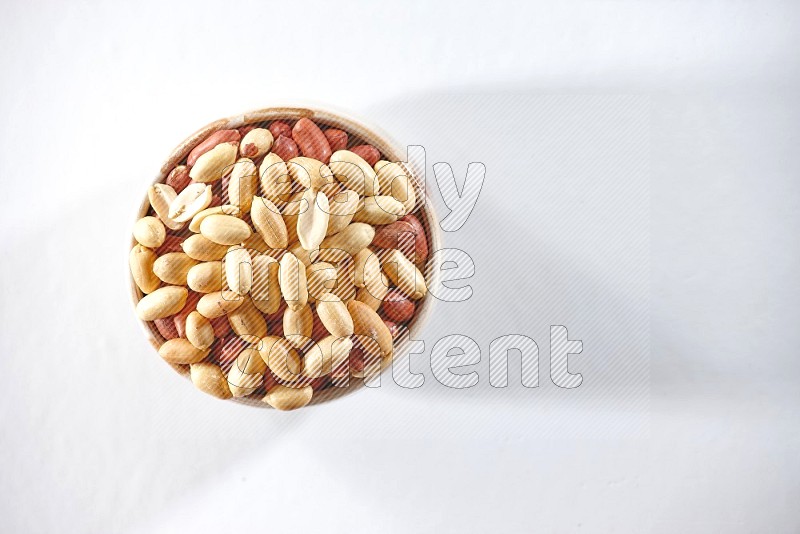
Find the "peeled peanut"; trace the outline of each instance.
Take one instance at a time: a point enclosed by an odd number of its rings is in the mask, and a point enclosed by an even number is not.
[[[209,320],[204,317],[197,311],[193,311],[187,316],[185,328],[185,333],[186,337],[193,345],[199,349],[208,349],[213,343],[215,339],[213,328]]]
[[[133,231],[134,238],[143,246],[151,248],[157,248],[163,244],[166,236],[165,226],[158,218],[150,216],[140,218],[135,224]]]
[[[286,162],[287,169],[292,179],[298,183],[305,189],[310,189],[318,190],[324,186],[335,181],[332,171],[321,161],[307,157],[296,157]]]
[[[259,169],[261,189],[263,195],[272,202],[277,205],[282,205],[287,202],[291,193],[292,181],[285,162],[275,153],[268,153],[264,158]]]
[[[337,269],[329,263],[323,262],[317,262],[306,267],[307,286],[309,294],[309,302],[315,301],[319,296],[332,290],[337,284]]]
[[[354,256],[354,285],[359,288],[363,288],[366,284],[365,280],[370,279],[378,275],[381,271],[380,261],[375,253],[368,248],[364,248]]]
[[[254,197],[252,200],[251,217],[254,226],[259,234],[267,245],[272,248],[285,248],[288,244],[288,235],[286,225],[279,209],[269,199],[262,197]]]
[[[239,208],[229,204],[207,208],[196,214],[192,219],[189,225],[189,229],[193,232],[197,233],[200,232],[200,225],[205,218],[211,215],[219,214],[230,215],[238,217],[240,214]]]
[[[358,208],[359,202],[358,194],[354,191],[348,190],[334,193],[330,193],[324,189],[323,190],[329,200],[329,221],[326,236],[338,233],[350,224]]]
[[[222,178],[224,173],[234,164],[238,151],[238,147],[228,143],[221,143],[199,157],[190,170],[189,175],[195,182],[208,183],[213,182]]]
[[[181,248],[189,257],[199,261],[210,261],[221,260],[227,252],[228,246],[217,244],[200,234],[195,234],[190,236],[181,244]]]
[[[345,150],[340,150],[331,155],[329,166],[335,177],[349,189],[354,191],[361,196],[372,196],[380,194],[380,186],[375,172],[371,166],[362,158],[355,153]]]
[[[221,143],[229,143],[234,142],[238,144],[241,137],[240,133],[234,129],[227,129],[225,130],[219,130],[212,133],[192,150],[187,157],[187,165],[193,166],[201,156]]]
[[[262,401],[279,410],[286,411],[297,409],[305,406],[310,402],[313,395],[313,388],[310,386],[305,386],[301,388],[295,388],[284,386],[279,384],[272,387]]]
[[[199,183],[193,183],[184,188],[182,192],[170,203],[169,212],[169,217],[179,223],[184,223],[189,221],[198,213],[208,207],[211,202],[213,196],[211,186]]]
[[[347,307],[340,298],[331,293],[326,293],[320,296],[316,304],[316,310],[319,318],[325,328],[333,335],[339,337],[344,337],[352,335],[354,331],[354,324]]]
[[[186,279],[188,287],[194,291],[200,293],[211,293],[221,291],[223,279],[223,265],[221,261],[211,261],[197,264],[188,271]]]
[[[354,284],[354,262],[348,257],[346,261],[340,261],[337,265],[337,285],[329,292],[335,295],[345,303],[356,297],[356,288]]]
[[[251,298],[255,307],[265,314],[270,315],[277,312],[281,302],[281,292],[278,278],[279,272],[279,263],[273,258],[264,254],[254,255],[252,263],[253,269],[253,282],[250,293]]]
[[[268,129],[260,128],[254,128],[244,135],[240,143],[239,153],[243,156],[255,160],[268,152],[272,146],[273,142],[273,135]]]
[[[255,165],[251,159],[245,158],[240,158],[233,166],[228,187],[228,196],[230,204],[239,208],[242,214],[250,211],[254,195],[256,194],[256,182],[258,178],[258,172]]]
[[[242,305],[245,298],[229,290],[225,290],[204,295],[199,299],[196,308],[200,314],[209,319],[214,319],[229,313]]]
[[[427,292],[426,282],[420,270],[398,250],[394,249],[389,251],[387,255],[383,258],[382,267],[389,278],[403,294],[414,300],[418,300],[425,296]]]
[[[307,352],[305,358],[305,363],[304,374],[309,377],[314,378],[330,374],[335,378],[349,375],[347,360],[353,345],[350,337],[338,337],[333,335],[329,335],[316,342]]]
[[[227,382],[231,392],[234,397],[242,397],[250,394],[257,390],[259,386],[263,383],[263,378],[266,371],[266,366],[258,351],[250,348],[245,348],[238,356],[228,373]]]
[[[280,261],[279,280],[282,295],[288,307],[294,310],[298,310],[307,303],[308,297],[306,274],[305,266],[296,257],[293,253],[287,252]]]
[[[145,296],[137,303],[136,310],[137,316],[144,321],[151,321],[173,315],[178,312],[184,307],[188,295],[188,291],[185,287],[171,286],[166,286],[160,288]]]
[[[354,256],[369,245],[374,237],[375,233],[375,229],[368,224],[362,223],[352,223],[336,234],[326,237],[320,245],[320,249],[337,249],[342,250],[351,256]]]
[[[231,398],[232,394],[229,387],[226,377],[219,366],[215,364],[204,362],[190,364],[190,376],[192,381],[197,388],[207,394],[223,399]]]
[[[244,295],[249,292],[252,285],[252,261],[249,252],[241,246],[234,246],[229,248],[224,260],[224,266],[227,284],[230,289],[236,293]]]
[[[224,245],[231,245],[240,244],[250,237],[252,231],[245,221],[229,215],[213,214],[203,219],[200,225],[200,231],[203,236],[216,243]]]
[[[131,250],[129,254],[129,261],[131,273],[135,283],[143,293],[151,293],[159,287],[161,281],[156,275],[153,270],[154,263],[156,260],[156,254],[150,249],[140,244],[136,244]]]
[[[248,343],[257,345],[263,338],[267,336],[267,326],[266,321],[260,311],[255,307],[250,299],[244,299],[242,305],[227,313],[230,326],[234,333]]]
[[[302,200],[304,206],[301,206],[297,221],[297,235],[301,245],[306,250],[314,250],[318,248],[326,235],[329,218],[329,205],[327,197],[323,193],[318,192],[313,189],[307,189],[303,195]]]
[[[297,348],[303,347],[311,338],[313,326],[313,314],[310,306],[307,304],[296,310],[287,307],[283,316],[283,326],[284,336],[291,345]]]
[[[263,361],[276,376],[283,381],[291,383],[300,377],[303,368],[303,364],[302,360],[297,352],[286,339],[269,336],[263,340],[262,347],[259,352]]]
[[[190,269],[199,263],[183,252],[171,252],[163,255],[157,258],[153,265],[153,272],[162,280],[167,284],[178,285],[186,285],[187,281],[187,275]]]
[[[310,251],[303,248],[299,242],[289,248],[289,251],[294,254],[296,258],[302,262],[305,267],[310,266],[313,262],[318,260],[317,254],[317,250]],[[312,252],[314,255],[314,259],[312,262]]]
[[[353,344],[350,355],[350,374],[355,377],[359,378],[363,378],[368,375],[373,376],[380,372],[383,365],[389,363],[390,359],[385,357],[379,343],[372,336],[357,334],[352,336]]]
[[[416,200],[416,194],[410,176],[400,164],[386,161],[379,161],[374,166],[380,186],[382,192],[391,196],[403,204],[404,208],[404,214],[412,212],[415,206]]]
[[[382,225],[391,224],[404,215],[405,211],[403,204],[390,196],[374,196],[367,197],[360,201],[353,219],[356,222],[363,222],[374,225]]]
[[[178,195],[173,188],[165,184],[158,183],[152,185],[148,190],[148,197],[151,205],[158,217],[166,227],[175,230],[183,228],[184,224],[173,220],[169,216],[170,205]]]
[[[264,241],[262,237],[256,232],[255,232],[246,240],[242,244],[242,246],[248,249],[251,253],[251,255],[256,252],[261,253],[266,253],[274,250],[273,248],[268,246]]]
[[[347,308],[352,318],[354,327],[354,334],[366,336],[375,340],[378,344],[384,358],[392,354],[393,348],[393,341],[392,336],[386,325],[378,314],[363,302],[354,300],[347,303]]]
[[[298,242],[297,229],[297,222],[300,211],[302,207],[307,206],[302,200],[304,192],[301,191],[291,196],[288,201],[282,209],[282,215],[287,231],[288,243],[291,244]]]
[[[177,364],[189,364],[199,362],[205,359],[209,351],[208,349],[200,349],[191,344],[187,339],[181,338],[167,340],[159,349],[159,353],[163,359],[170,363]]]
[[[359,289],[357,293],[356,300],[360,301],[366,304],[372,309],[377,311],[388,291],[389,281],[384,272],[380,272],[371,278],[366,279],[365,283],[365,287]]]

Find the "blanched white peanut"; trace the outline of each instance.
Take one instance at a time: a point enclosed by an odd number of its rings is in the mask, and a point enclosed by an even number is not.
[[[149,294],[145,295],[137,304],[136,308],[137,316],[144,321],[151,321],[173,315],[179,311],[184,307],[188,295],[188,291],[185,287],[171,286],[166,286],[157,289]]]
[[[310,385],[299,388],[294,388],[285,386],[278,384],[269,390],[263,401],[276,409],[284,411],[292,410],[304,407],[310,402],[313,395],[313,389]]]
[[[240,158],[233,166],[229,183],[228,184],[228,196],[230,204],[239,208],[242,214],[250,211],[253,200],[253,197],[256,193],[256,184],[258,177],[258,172],[255,165],[251,159],[245,158]]]
[[[133,231],[134,238],[143,246],[151,248],[157,248],[163,244],[166,236],[165,226],[157,217],[145,216],[140,219],[135,223]]]
[[[190,170],[189,175],[195,182],[208,183],[216,181],[222,178],[225,173],[230,171],[230,167],[234,164],[238,151],[238,147],[226,142],[217,145],[213,148],[199,157]]]
[[[199,293],[212,293],[222,290],[223,274],[223,265],[221,261],[211,261],[197,264],[188,271],[186,279],[187,284],[190,289]]]
[[[136,244],[131,250],[129,254],[129,261],[132,277],[136,284],[143,293],[151,293],[159,287],[161,281],[154,272],[153,268],[157,257],[155,253],[150,249],[140,244]]]
[[[151,205],[158,217],[166,227],[175,230],[183,228],[184,224],[173,220],[169,216],[170,205],[178,195],[173,188],[165,184],[158,183],[152,185],[148,191],[148,197]]]
[[[153,272],[163,281],[168,284],[177,285],[187,285],[187,275],[190,269],[199,263],[198,261],[191,258],[186,254],[182,252],[171,252],[163,255],[157,258],[153,265]]]
[[[360,201],[353,219],[356,222],[364,222],[373,225],[382,225],[391,224],[404,215],[405,211],[403,204],[390,196],[374,196],[366,197]]]
[[[358,335],[363,335],[376,340],[380,347],[383,357],[387,357],[392,354],[393,348],[393,339],[390,331],[379,315],[367,305],[356,300],[347,303],[347,308],[352,318],[354,326],[354,333]]]
[[[312,158],[304,157],[296,157],[286,162],[286,166],[291,177],[304,188],[318,190],[327,184],[331,183],[335,180],[333,174],[328,166],[321,162]]]
[[[358,195],[371,196],[380,194],[380,188],[376,173],[373,169],[363,158],[352,152],[345,150],[340,150],[331,155],[329,166],[335,177],[349,189],[355,191]]]
[[[222,260],[227,252],[228,246],[218,244],[211,241],[200,234],[194,234],[186,239],[180,246],[189,257],[199,261],[209,261]]]
[[[206,318],[211,319],[220,317],[236,309],[243,304],[245,298],[229,290],[224,290],[203,295],[199,300],[196,307],[197,311]]]
[[[187,316],[185,328],[185,334],[190,343],[201,350],[208,349],[213,343],[215,339],[213,328],[210,322],[197,311],[193,311]]]
[[[189,364],[199,362],[205,359],[209,351],[208,349],[200,349],[191,344],[187,339],[181,338],[174,338],[166,341],[159,349],[159,353],[163,359],[170,363],[177,364]]]
[[[388,254],[383,258],[382,267],[389,278],[402,293],[413,300],[418,300],[424,297],[427,292],[426,282],[420,270],[398,250],[395,249],[388,252]]]
[[[364,223],[352,223],[338,233],[325,238],[320,245],[320,249],[337,249],[342,250],[351,256],[355,256],[359,252],[368,246],[372,241],[375,235],[375,229],[371,225]]]
[[[200,231],[203,236],[216,243],[223,245],[235,245],[243,242],[250,237],[252,231],[246,222],[234,216],[218,214],[213,214],[204,218],[200,225]]]
[[[249,252],[244,247],[238,246],[234,246],[229,248],[224,260],[224,264],[226,279],[229,288],[237,294],[242,295],[249,293],[252,285],[253,272],[252,271],[252,261]]]
[[[258,351],[251,348],[246,348],[239,355],[229,371],[227,378],[228,385],[233,396],[236,397],[242,397],[253,393],[263,382],[266,366]]]
[[[297,348],[302,348],[311,338],[313,326],[313,314],[310,306],[307,304],[296,310],[287,307],[283,316],[283,328],[284,336],[291,345]]]
[[[286,302],[288,307],[294,310],[298,310],[306,304],[308,299],[308,295],[305,265],[296,258],[291,252],[287,252],[280,260],[279,283],[283,297]]]
[[[404,214],[411,213],[414,209],[416,201],[416,194],[408,173],[405,170],[400,164],[386,161],[378,161],[374,167],[383,193],[391,196],[403,204],[404,208]]]
[[[262,343],[262,347],[259,352],[263,361],[278,378],[288,383],[296,381],[301,375],[303,367],[303,363],[301,358],[297,352],[286,339],[272,336],[267,336]]]
[[[324,189],[323,190],[329,202],[329,221],[326,236],[338,233],[350,224],[358,208],[359,202],[359,196],[355,191],[349,190],[345,190],[334,194]]]
[[[191,363],[190,370],[190,376],[192,381],[197,388],[203,392],[221,399],[229,399],[232,395],[226,377],[219,366],[208,362]]]
[[[208,207],[212,199],[212,193],[211,186],[205,184],[193,183],[184,188],[182,192],[170,203],[169,212],[169,217],[173,220],[179,223],[184,223],[189,221],[198,213]]]
[[[279,283],[279,264],[277,260],[265,254],[260,254],[253,257],[253,283],[250,293],[251,298],[256,308],[262,312],[269,315],[276,313],[280,307],[281,299],[281,289]]]
[[[254,197],[252,201],[252,207],[251,218],[257,231],[267,245],[272,248],[285,248],[288,243],[288,232],[283,218],[280,212],[273,202],[264,197]]]
[[[229,323],[234,333],[246,342],[255,345],[261,342],[261,340],[267,336],[267,326],[266,321],[262,314],[253,304],[249,298],[244,298],[242,304],[227,314]]]
[[[272,152],[266,155],[263,160],[259,169],[262,194],[273,203],[277,205],[282,205],[287,202],[288,197],[291,193],[291,184],[292,180],[290,176],[285,162],[276,154]]]
[[[337,284],[337,269],[332,264],[324,262],[317,262],[310,265],[306,268],[307,284],[309,296],[309,302],[314,302],[320,295],[331,291]]]
[[[211,215],[219,214],[230,215],[237,217],[241,214],[238,207],[227,204],[224,205],[207,208],[196,214],[192,219],[189,225],[189,230],[196,233],[200,232],[200,225],[205,218]]]
[[[333,335],[339,337],[344,337],[352,335],[354,331],[354,324],[347,307],[338,296],[331,293],[326,293],[320,296],[316,304],[316,310],[319,318],[325,328]]]
[[[303,195],[302,200],[303,206],[301,206],[297,221],[297,235],[301,245],[306,250],[313,250],[318,249],[326,234],[330,215],[328,199],[323,193],[308,188]]]

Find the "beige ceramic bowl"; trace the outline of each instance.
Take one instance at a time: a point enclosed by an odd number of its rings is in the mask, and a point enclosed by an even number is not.
[[[316,108],[296,107],[274,107],[257,110],[211,123],[197,131],[179,144],[162,165],[153,183],[164,182],[171,169],[184,162],[190,150],[216,130],[240,128],[247,125],[265,125],[276,120],[295,121],[305,116],[321,126],[333,127],[346,131],[350,137],[349,147],[355,144],[371,144],[380,151],[384,159],[400,162],[406,160],[406,148],[392,141],[385,133],[362,122],[338,113]],[[440,236],[436,219],[430,200],[426,197],[418,175],[406,166],[412,176],[418,199],[424,198],[424,203],[414,213],[425,227],[430,252],[441,249]],[[411,339],[419,339],[422,328],[430,315],[434,299],[429,293],[417,306],[416,314],[407,324]],[[363,387],[363,380],[352,377],[348,388],[330,387],[320,392],[315,392],[310,405],[318,404],[354,391]],[[145,333],[153,347],[157,350],[165,340],[151,323],[141,321]],[[261,401],[263,394],[255,393],[251,396],[230,399],[234,402],[262,407],[270,407]],[[129,275],[129,284],[134,306],[144,296]],[[145,192],[134,222],[147,214],[150,206]],[[432,253],[422,271],[427,274],[436,272]],[[187,379],[190,375],[188,366],[169,364]],[[395,341],[395,355],[401,352],[407,347]],[[129,250],[136,242],[132,239],[129,245]],[[382,380],[390,379],[384,374]]]

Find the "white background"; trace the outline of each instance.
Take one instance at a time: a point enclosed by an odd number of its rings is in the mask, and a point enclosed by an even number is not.
[[[0,124],[2,337],[0,341],[0,514],[4,532],[208,532],[258,530],[317,532],[797,532],[800,527],[800,416],[798,412],[798,187],[800,135],[800,10],[796,4],[771,2],[378,3],[328,2],[15,2],[3,4],[0,38]],[[124,250],[134,211],[164,157],[183,138],[209,120],[296,99],[328,103],[380,126],[402,142],[426,145],[430,163],[447,160],[461,177],[469,160],[487,163],[486,187],[472,220],[444,243],[466,249],[476,259],[475,300],[460,307],[442,307],[425,332],[426,348],[443,335],[457,332],[475,337],[487,359],[490,340],[506,333],[527,333],[542,346],[541,387],[534,389],[443,391],[429,374],[421,391],[364,391],[318,408],[289,414],[245,408],[204,397],[166,367],[143,339],[128,302]],[[547,376],[547,328],[564,323],[585,348],[570,367],[584,373],[585,386],[610,384],[607,395],[557,391]],[[630,107],[571,106],[560,96],[547,114],[541,95],[633,95],[644,99],[649,124],[620,125]],[[648,166],[625,173],[636,193],[616,195],[614,168],[643,157]],[[639,365],[615,383],[602,364],[624,365],[628,356]],[[626,153],[638,132],[648,134],[648,153]],[[588,133],[577,119],[585,114],[596,128]]]

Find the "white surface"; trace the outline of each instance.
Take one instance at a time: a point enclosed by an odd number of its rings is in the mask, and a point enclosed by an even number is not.
[[[800,491],[798,391],[798,189],[800,122],[798,63],[800,9],[789,3],[592,2],[526,6],[499,3],[401,4],[386,7],[333,3],[67,3],[50,2],[6,4],[0,35],[0,173],[2,177],[2,312],[0,509],[7,532],[220,532],[255,528],[293,531],[368,532],[797,532]],[[122,246],[130,229],[132,210],[164,156],[182,138],[210,120],[289,98],[325,101],[368,118],[402,141],[426,145],[430,163],[447,160],[461,176],[469,160],[487,162],[487,182],[473,220],[445,243],[467,249],[476,258],[475,301],[438,316],[425,340],[454,332],[473,335],[486,355],[491,338],[530,324],[529,335],[546,347],[548,323],[566,324],[585,347],[575,362],[587,382],[617,394],[604,396],[554,391],[543,363],[539,390],[451,392],[425,386],[419,391],[371,390],[316,409],[284,415],[222,403],[198,394],[164,365],[143,340],[128,303]],[[630,153],[603,159],[584,132],[552,139],[521,136],[519,124],[543,117],[537,94],[639,94],[649,101],[649,223],[638,221],[620,235],[576,235],[600,213],[612,227],[640,205],[587,196],[580,216],[549,224],[543,213],[561,213],[568,205],[542,174],[530,173],[526,161],[553,162],[542,154],[584,154],[589,160],[561,178],[579,198],[596,167],[630,160]],[[534,283],[517,292],[511,281],[523,274],[528,248],[495,285],[489,282],[498,267],[480,244],[508,230],[547,244],[548,280],[599,292],[546,302],[525,302],[529,291],[557,295]],[[616,329],[605,330],[602,299],[645,296],[622,315],[648,303],[650,332],[630,354],[643,358],[650,385],[611,380],[602,367],[606,352],[623,341]],[[491,207],[510,189],[538,195],[535,211],[515,194],[495,225]],[[648,233],[615,274],[610,250]],[[519,297],[513,308],[475,309],[494,292]],[[627,284],[649,259],[650,288]],[[584,334],[591,330],[610,333],[600,340]]]

